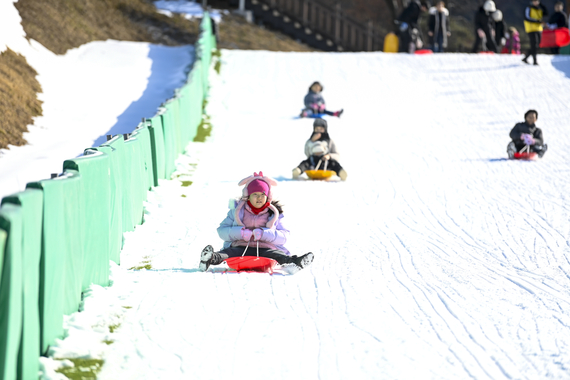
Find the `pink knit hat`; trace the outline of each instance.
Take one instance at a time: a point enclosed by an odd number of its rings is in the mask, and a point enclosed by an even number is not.
[[[272,178],[264,176],[261,170],[259,173],[255,173],[251,176],[245,178],[238,183],[239,187],[245,185],[242,192],[242,197],[236,208],[235,219],[238,225],[243,225],[243,224],[239,216],[240,211],[244,206],[250,194],[257,191],[262,192],[267,196],[267,201],[272,202],[272,194],[271,187],[277,185],[277,182]],[[268,222],[266,225],[267,228],[273,228],[279,216],[279,212],[273,204],[268,207],[273,211],[274,215]]]
[[[252,195],[250,194],[257,192],[261,192],[267,196],[269,195],[270,188],[268,183],[264,181],[259,179],[254,179],[256,180],[251,181],[247,186],[248,195]]]

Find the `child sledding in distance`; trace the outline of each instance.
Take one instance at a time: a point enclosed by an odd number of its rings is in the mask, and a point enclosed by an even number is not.
[[[525,122],[517,123],[510,132],[510,136],[512,140],[508,145],[507,152],[510,159],[514,158],[515,153],[521,151],[528,146],[529,150],[537,153],[539,157],[543,156],[547,150],[548,146],[544,142],[542,130],[535,125],[538,115],[537,111],[533,110],[529,110],[524,114]]]
[[[271,187],[278,185],[275,180],[258,172],[240,181],[238,185],[244,186],[240,200],[234,200],[226,217],[221,223],[217,230],[219,236],[224,241],[222,250],[215,252],[211,245],[206,246],[201,254],[199,269],[206,272],[210,265],[217,265],[229,258],[243,256],[258,256],[273,259],[280,264],[293,264],[302,269],[313,263],[314,254],[310,252],[300,256],[292,255],[284,246],[289,235],[289,231],[282,223],[283,211],[279,202],[272,199]]]
[[[328,126],[326,120],[322,119],[316,119],[313,123],[313,132],[311,136],[307,141],[305,145],[305,154],[308,158],[301,162],[297,167],[293,169],[292,174],[293,179],[297,179],[301,174],[307,170],[312,170],[321,169],[325,169],[335,171],[338,176],[344,181],[347,177],[347,172],[343,169],[338,161],[340,157],[335,144],[328,134]]]
[[[343,114],[343,110],[333,112],[326,110],[325,102],[322,95],[323,87],[319,82],[314,82],[309,88],[308,92],[304,99],[305,109],[302,110],[300,117],[306,117],[313,114],[326,114],[330,116],[334,116],[339,117]]]

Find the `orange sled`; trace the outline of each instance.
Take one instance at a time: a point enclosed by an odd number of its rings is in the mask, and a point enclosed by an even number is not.
[[[326,170],[307,170],[305,172],[310,179],[317,180],[325,180],[331,178],[335,173],[334,171]]]

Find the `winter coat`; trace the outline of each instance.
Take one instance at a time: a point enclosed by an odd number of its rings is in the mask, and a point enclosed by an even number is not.
[[[268,248],[281,251],[288,255],[291,255],[284,246],[290,233],[288,229],[282,224],[283,214],[279,213],[278,219],[274,220],[272,213],[268,207],[256,216],[247,204],[243,207],[238,207],[238,200],[232,200],[230,209],[226,217],[220,224],[217,230],[219,237],[224,241],[223,248],[227,248],[231,246],[246,246],[247,242],[241,239],[241,231],[243,227],[251,229],[260,228],[264,231],[259,242],[259,248]],[[257,243],[250,241],[248,245],[252,248],[257,246]]]
[[[316,93],[312,91],[309,91],[307,95],[306,95],[304,99],[304,103],[306,108],[312,108],[313,103],[314,104],[325,104],[324,98],[323,97],[320,93]]]
[[[475,32],[479,29],[483,30],[488,40],[492,39],[492,35],[491,30],[495,30],[495,24],[490,13],[487,13],[484,9],[482,5],[475,15]]]
[[[333,140],[329,138],[327,142],[327,140],[316,140],[322,144],[326,144],[327,146],[327,152],[329,152],[324,154],[329,154],[331,158],[337,161],[339,161],[340,157],[340,155],[337,150],[336,146]],[[314,142],[309,139],[306,143],[305,146],[305,155],[309,158],[312,154],[312,149]]]
[[[503,20],[502,20],[498,22],[495,22],[495,40],[498,47],[502,46],[501,42],[503,38],[506,38],[506,26]]]
[[[527,33],[538,32],[543,32],[542,21],[543,17],[547,16],[548,12],[546,8],[543,4],[539,3],[538,7],[533,5],[532,4],[525,9],[525,13],[524,22],[525,30]]]
[[[509,54],[521,54],[521,50],[520,37],[518,33],[512,33],[514,34],[509,34],[505,45],[506,52]]]
[[[438,12],[437,7],[433,7],[429,9],[429,14],[428,25],[429,31],[433,33],[432,40],[432,44],[436,43],[441,32],[443,34],[443,40],[442,47],[446,48],[448,44],[447,41],[447,34],[450,33],[449,12],[445,7],[442,12]]]
[[[531,134],[535,140],[535,144],[540,146],[544,144],[542,130],[535,125],[530,125],[526,122],[522,122],[516,124],[513,128],[510,133],[510,137],[516,145],[524,145],[524,142],[520,138],[522,134]]]
[[[554,29],[558,28],[567,27],[568,27],[568,18],[565,12],[555,12],[550,18],[548,22],[549,26],[550,27]]]
[[[407,23],[409,26],[409,30],[416,28],[418,28],[418,20],[421,13],[421,5],[419,0],[412,0],[408,6],[401,14],[398,18],[399,23]]]

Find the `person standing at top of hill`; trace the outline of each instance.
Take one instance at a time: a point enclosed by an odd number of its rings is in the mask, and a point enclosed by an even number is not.
[[[568,17],[563,10],[564,4],[559,0],[554,7],[555,12],[553,14],[549,19],[547,27],[551,30],[557,29],[559,28],[568,27]],[[550,51],[554,54],[558,54],[560,49],[559,47],[553,47]]]
[[[495,25],[491,14],[497,10],[494,2],[490,0],[487,0],[478,10],[475,15],[475,35],[476,39],[471,52],[476,53],[481,49],[485,51],[497,52],[497,46],[495,40]]]
[[[497,10],[491,14],[495,25],[495,41],[498,51],[502,51],[502,47],[506,45],[506,26],[503,19],[503,13],[499,10]]]
[[[448,45],[448,39],[451,35],[449,20],[449,12],[445,7],[444,1],[438,1],[435,7],[429,8],[428,33],[431,40],[432,49],[434,53],[443,52]]]
[[[325,102],[322,95],[323,87],[317,80],[316,82],[312,83],[307,94],[304,98],[304,103],[305,107],[302,111],[300,117],[306,117],[310,115],[320,114],[324,114],[339,117],[343,114],[343,110],[333,112],[326,110]]]
[[[399,52],[405,52],[413,54],[416,49],[422,49],[423,44],[420,31],[418,25],[418,20],[422,12],[426,12],[430,6],[428,1],[424,0],[412,0],[395,22],[400,25],[398,30],[399,42]]]
[[[532,55],[534,65],[538,65],[537,60],[537,53],[541,39],[541,34],[543,30],[543,18],[548,15],[548,11],[544,5],[540,3],[540,0],[531,0],[530,5],[525,9],[524,22],[525,29],[530,41],[530,48],[522,61],[527,64],[528,64],[527,58]]]

